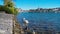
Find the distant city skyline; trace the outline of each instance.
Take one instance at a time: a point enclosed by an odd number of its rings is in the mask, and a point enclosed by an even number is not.
[[[60,7],[60,0],[14,0],[15,4],[16,7],[19,8],[26,10],[30,9],[43,8],[53,8]],[[4,4],[2,3],[4,2],[0,0],[0,5]]]

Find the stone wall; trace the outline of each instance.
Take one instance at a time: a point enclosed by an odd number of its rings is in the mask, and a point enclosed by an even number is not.
[[[13,32],[12,33],[13,27],[13,15],[11,14],[4,14],[0,13],[0,34],[12,34]]]
[[[16,18],[17,17],[11,14],[0,13],[0,34],[23,34],[24,33],[22,28],[21,27]]]
[[[13,21],[14,19],[14,22],[13,32],[15,32],[12,34],[24,34],[24,33],[20,25],[20,22],[19,24],[16,18],[17,17],[14,17]]]

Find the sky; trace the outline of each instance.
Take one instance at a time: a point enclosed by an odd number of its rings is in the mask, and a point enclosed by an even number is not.
[[[26,10],[30,9],[43,8],[53,8],[60,7],[60,0],[14,0],[15,4],[16,7],[19,8]],[[2,5],[3,3],[4,2],[0,0],[0,4]]]

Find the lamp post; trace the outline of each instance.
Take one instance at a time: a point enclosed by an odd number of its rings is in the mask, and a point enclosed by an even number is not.
[[[24,24],[26,28],[25,27],[26,34],[27,34],[28,26],[29,21],[24,18],[23,17]]]

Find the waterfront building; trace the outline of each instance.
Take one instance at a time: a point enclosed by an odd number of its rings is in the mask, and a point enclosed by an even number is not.
[[[16,9],[19,11],[17,12],[21,12],[24,11],[20,8]]]
[[[53,9],[53,11],[58,11],[60,9],[55,9],[57,8]]]

